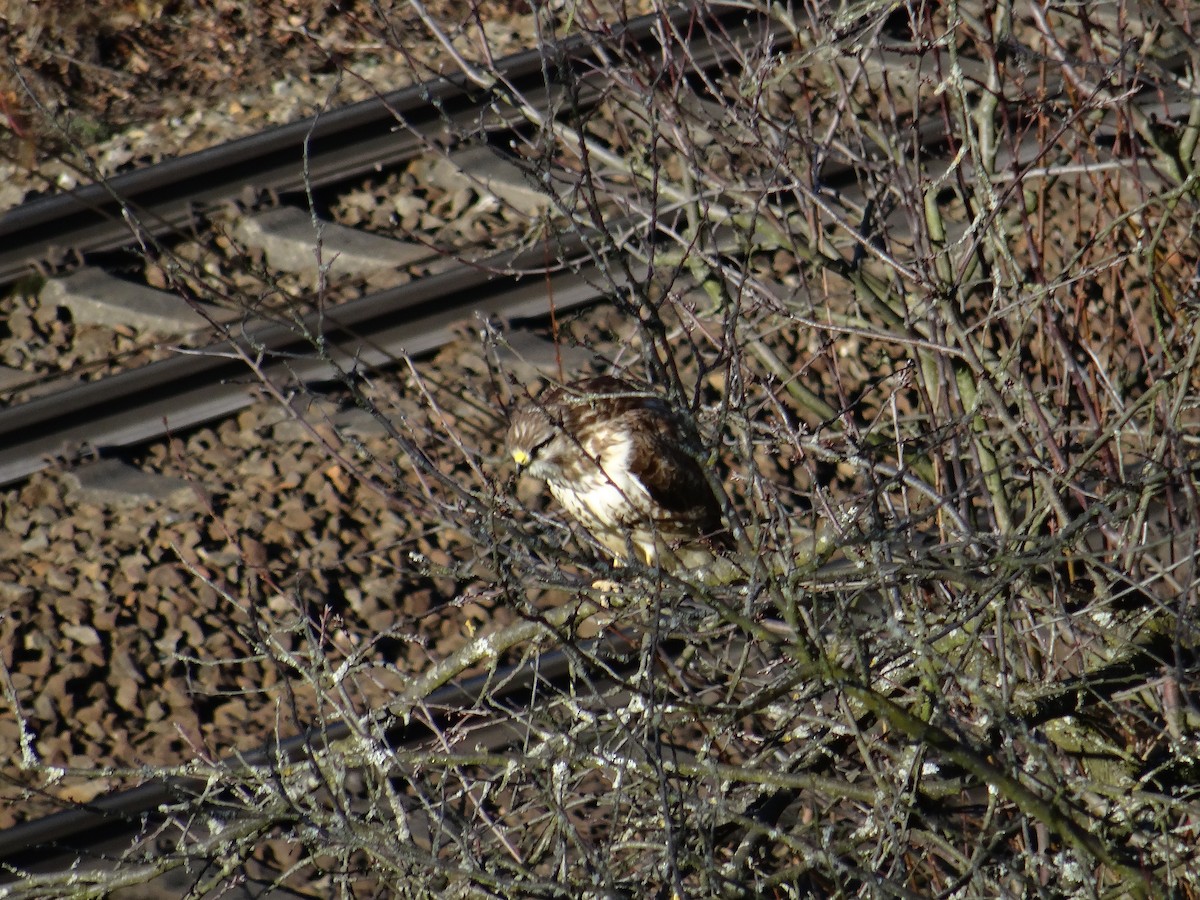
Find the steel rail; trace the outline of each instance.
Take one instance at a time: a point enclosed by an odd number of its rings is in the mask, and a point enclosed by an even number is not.
[[[191,221],[196,212],[239,197],[246,188],[284,193],[322,187],[403,161],[462,137],[518,125],[519,113],[508,104],[514,97],[548,112],[569,85],[574,103],[594,103],[604,87],[603,50],[621,42],[633,43],[641,53],[661,52],[662,17],[649,14],[633,20],[599,41],[585,35],[572,35],[553,45],[516,54],[497,62],[495,87],[486,91],[460,75],[440,78],[134,171],[109,177],[67,193],[36,198],[0,216],[0,286],[32,272],[38,264],[63,252],[88,253],[136,245],[138,237],[165,237]],[[703,20],[708,27],[726,27],[744,34],[745,10],[728,9]],[[702,33],[688,50],[702,65],[719,60],[722,50]],[[685,29],[697,13],[684,6],[667,15],[670,26]]]
[[[452,339],[452,326],[479,313],[509,320],[545,316],[551,303],[562,312],[596,300],[620,284],[604,280],[586,251],[584,239],[575,236],[555,249],[560,268],[544,276],[545,254],[541,250],[499,255],[478,263],[460,263],[454,269],[349,302],[334,309],[310,312],[300,323],[255,321],[238,327],[239,333],[220,343],[0,410],[0,485],[12,483],[42,469],[65,448],[108,450],[131,446],[225,416],[251,404],[262,381],[287,385],[333,380],[345,373],[394,363],[405,356],[427,353]],[[319,353],[313,343],[317,334],[325,353]]]
[[[527,251],[519,255],[501,254],[477,263],[459,262],[452,270],[308,315],[301,324],[257,321],[239,326],[239,337],[44,396],[0,410],[0,486],[13,483],[43,469],[64,452],[118,450],[224,417],[252,403],[260,376],[274,383],[297,384],[335,379],[341,370],[387,365],[404,356],[430,352],[451,339],[453,325],[480,313],[505,319],[541,317],[548,312],[551,301],[560,312],[584,305],[623,285],[605,279],[590,257],[588,237],[568,235],[554,251],[560,269],[544,278],[545,251]],[[845,204],[867,206],[867,199],[855,182],[856,172],[846,165],[830,166],[820,183],[820,194]],[[1021,157],[1035,158],[1036,142],[1028,137],[1016,152],[1005,148],[999,155],[1005,168],[1016,167]],[[919,130],[924,149],[939,147],[946,140],[941,128],[927,122]],[[322,359],[314,348],[313,336],[318,334],[331,355]],[[930,170],[950,165],[949,159],[926,158]],[[248,361],[258,361],[257,373],[252,373]]]
[[[154,780],[130,789],[115,791],[90,802],[0,831],[0,885],[35,875],[127,862],[144,842],[153,838],[153,853],[164,853],[163,838],[176,816],[171,807],[191,803],[204,794],[209,778],[184,776]],[[421,704],[429,719],[413,716],[388,728],[382,737],[393,750],[418,747],[454,725],[457,717],[477,707],[486,698],[491,722],[471,727],[471,746],[496,752],[528,737],[518,724],[497,714],[499,708],[525,708],[545,702],[567,689],[580,667],[590,662],[596,692],[620,689],[613,676],[633,670],[637,662],[624,657],[630,646],[618,634],[611,634],[572,649],[548,651],[526,661],[443,686],[429,695]],[[302,763],[329,746],[352,736],[353,724],[338,720],[248,753],[232,755],[216,765],[229,770],[230,776],[256,767]],[[186,828],[176,830],[182,852],[186,852]]]
[[[324,380],[337,374],[327,360],[318,359],[306,332],[342,349],[341,360],[346,366],[387,364],[404,353],[417,354],[432,350],[450,337],[450,325],[477,312],[509,317],[539,316],[548,308],[541,281],[491,276],[489,270],[542,269],[545,257],[533,252],[518,260],[497,258],[354,301],[333,311],[310,316],[303,328],[261,322],[245,326],[242,339],[177,357],[0,410],[0,486],[10,484],[46,467],[54,457],[80,449],[116,450],[207,422],[238,410],[253,401],[244,381],[251,376],[244,360],[265,358],[263,373],[292,382]],[[575,272],[562,271],[548,280],[556,307],[566,310],[602,296],[598,273],[587,263],[584,243],[576,240],[573,251],[585,269]],[[847,207],[870,208],[869,200],[856,181],[857,171],[846,163],[826,163],[818,181],[818,193]],[[324,126],[327,136],[336,132],[330,121],[367,119],[377,128],[381,105],[374,101],[268,133],[269,144],[281,143],[297,151],[298,131]],[[940,120],[921,122],[918,135],[925,166],[935,171],[952,163],[929,155],[948,140]],[[444,80],[436,83],[416,106],[412,88],[403,92],[407,110],[420,109],[429,121],[440,121],[446,107],[434,97],[435,89],[449,91],[452,85]],[[911,67],[910,58],[883,48],[880,55],[890,66]],[[509,58],[519,72],[543,58],[535,52]],[[705,40],[700,64],[721,62],[719,48]],[[643,19],[631,24],[627,33],[643,39],[653,23]],[[1016,166],[1022,151],[1001,150],[1005,168]],[[150,184],[156,184],[170,163],[146,171]],[[69,195],[48,200],[53,203],[79,203]],[[395,112],[385,109],[389,129],[395,126]],[[213,148],[213,154],[225,160],[228,148]],[[121,221],[120,232],[128,238],[130,228]],[[597,287],[586,286],[587,278],[596,278]],[[114,179],[108,186],[114,190],[122,183]],[[293,176],[299,171],[294,160],[290,165]]]

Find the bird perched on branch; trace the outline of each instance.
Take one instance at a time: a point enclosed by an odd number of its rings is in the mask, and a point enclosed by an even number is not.
[[[613,376],[598,376],[553,389],[513,413],[507,436],[507,450],[519,469],[546,482],[553,497],[600,543],[619,560],[631,558],[674,572],[711,565],[732,542],[722,522],[720,505],[695,455],[697,447],[683,418],[657,395]]]

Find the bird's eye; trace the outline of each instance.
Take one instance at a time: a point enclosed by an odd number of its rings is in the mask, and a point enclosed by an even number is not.
[[[544,439],[533,445],[527,451],[523,448],[514,448],[511,452],[511,456],[516,464],[522,468],[528,467],[537,457],[542,449],[549,443],[553,436]]]

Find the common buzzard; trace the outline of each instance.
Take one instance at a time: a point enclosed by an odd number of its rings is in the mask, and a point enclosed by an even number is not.
[[[617,378],[603,375],[553,389],[513,413],[507,436],[507,451],[520,469],[546,482],[552,495],[590,534],[618,559],[633,557],[672,572],[709,566],[730,542],[722,521],[720,505],[694,454],[684,421],[662,398]]]

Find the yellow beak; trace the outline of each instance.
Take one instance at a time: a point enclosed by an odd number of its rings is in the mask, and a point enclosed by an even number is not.
[[[515,449],[511,451],[511,456],[518,467],[526,467],[531,461],[531,457],[527,452],[521,449]]]

